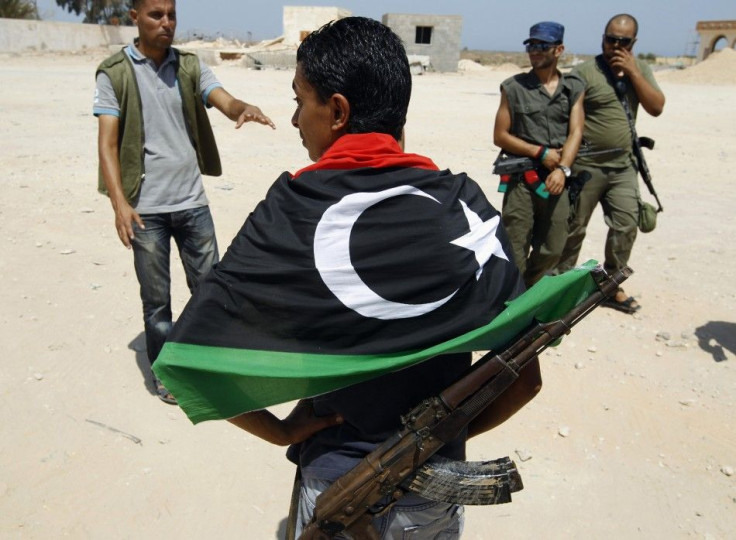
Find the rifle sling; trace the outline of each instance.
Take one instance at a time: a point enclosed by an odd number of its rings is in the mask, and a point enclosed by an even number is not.
[[[616,80],[610,68],[602,59],[598,58],[597,61],[614,91],[625,113],[629,126],[630,132],[632,139],[632,145],[640,174],[641,174],[648,189],[655,198],[658,205],[658,212],[664,211],[654,188],[648,166],[643,155],[635,125],[631,108],[624,91],[619,91]],[[651,143],[651,147],[653,147],[654,141],[650,139]]]

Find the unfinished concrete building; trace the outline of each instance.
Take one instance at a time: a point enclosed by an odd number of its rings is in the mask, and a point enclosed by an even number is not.
[[[383,14],[382,23],[391,28],[403,41],[408,55],[428,56],[430,69],[440,72],[457,72],[460,55],[460,43],[462,28],[462,17],[458,15],[395,14]]]
[[[457,72],[460,53],[460,40],[462,28],[462,16],[448,15],[450,16],[418,14],[384,14],[381,21],[393,30],[403,41],[412,67],[412,73],[417,74],[427,69],[442,72]],[[338,7],[283,6],[283,35],[260,50],[251,50],[232,53],[243,58],[244,66],[256,68],[271,67],[286,69],[294,69],[296,62],[296,49],[306,36],[329,22],[351,16],[351,11]]]

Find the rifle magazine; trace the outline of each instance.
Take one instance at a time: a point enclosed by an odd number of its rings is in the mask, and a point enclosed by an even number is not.
[[[456,461],[436,456],[426,464],[418,469],[414,475],[402,483],[402,487],[431,500],[448,503],[468,505],[491,505],[511,502],[511,494],[524,488],[515,463],[508,457],[487,461],[476,462]]]

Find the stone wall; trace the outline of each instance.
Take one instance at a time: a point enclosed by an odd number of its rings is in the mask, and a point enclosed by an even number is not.
[[[47,51],[78,51],[86,49],[123,45],[132,41],[137,35],[137,27],[115,26],[73,23],[0,18],[0,52]]]
[[[296,50],[289,51],[259,51],[249,52],[243,55],[241,63],[244,67],[258,69],[283,69],[292,70],[296,68]]]

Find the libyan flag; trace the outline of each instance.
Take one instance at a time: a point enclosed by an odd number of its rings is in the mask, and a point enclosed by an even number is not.
[[[343,135],[317,163],[295,174],[283,173],[243,225],[220,263],[202,280],[178,320],[153,369],[193,422],[222,419],[292,400],[318,395],[401,369],[441,354],[499,349],[532,322],[552,320],[581,302],[596,288],[589,265],[554,278],[545,278],[525,293],[498,213],[488,202],[478,185],[465,175],[440,170],[427,158],[402,152],[392,137],[377,134]]]

